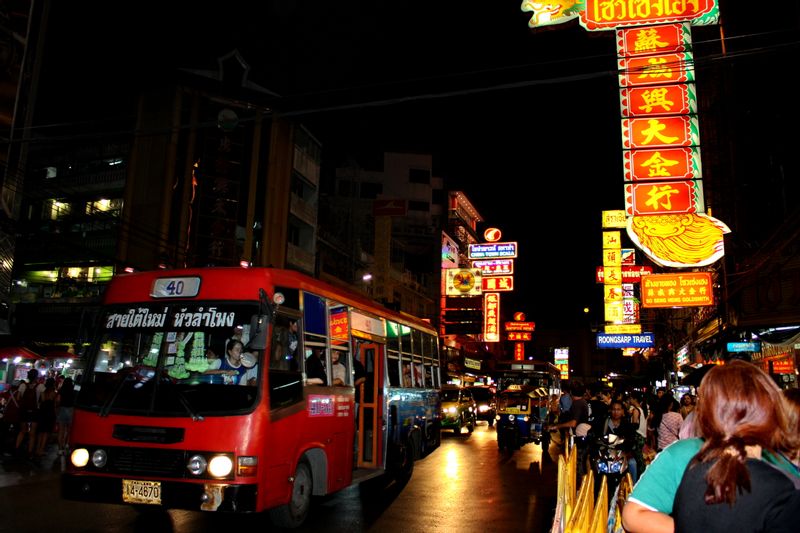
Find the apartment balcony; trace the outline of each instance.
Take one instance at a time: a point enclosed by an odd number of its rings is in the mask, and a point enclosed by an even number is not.
[[[59,176],[55,178],[44,178],[26,181],[26,186],[34,195],[44,197],[58,197],[67,194],[74,194],[77,190],[82,193],[93,192],[105,192],[124,189],[128,170],[124,167],[120,167],[92,173],[85,173],[69,176]]]
[[[292,194],[290,201],[290,213],[310,226],[315,227],[317,226],[317,210],[315,205],[305,201],[296,194]]]
[[[287,243],[287,250],[286,259],[287,267],[296,269],[314,276],[315,266],[315,258],[314,254],[303,249],[291,243]]]
[[[64,221],[49,221],[43,225],[28,224],[25,231],[21,231],[16,243],[16,260],[22,264],[36,263],[43,264],[54,264],[81,261],[90,258],[99,258],[111,260],[115,257],[118,238],[119,220],[102,221],[92,230],[85,229],[84,224]]]

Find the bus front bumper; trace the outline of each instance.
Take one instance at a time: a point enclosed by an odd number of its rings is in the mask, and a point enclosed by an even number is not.
[[[257,508],[256,502],[257,486],[253,484],[195,483],[168,481],[160,481],[160,504],[153,505],[144,503],[139,505],[156,508],[243,513],[255,512]],[[123,500],[123,480],[118,478],[88,475],[77,475],[65,473],[61,478],[61,495],[64,499],[102,503],[127,504],[131,503]]]

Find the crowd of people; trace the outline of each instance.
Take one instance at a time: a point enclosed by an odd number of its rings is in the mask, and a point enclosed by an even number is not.
[[[797,531],[796,521],[800,507],[800,473],[798,466],[800,443],[800,403],[795,392],[781,390],[770,376],[749,362],[733,360],[726,364],[715,367],[706,374],[697,390],[697,400],[687,412],[677,436],[662,448],[634,488],[623,508],[623,524],[627,532],[705,531],[710,533],[728,531]]]
[[[622,507],[624,530],[629,533],[648,532],[701,531],[705,533],[739,531],[797,531],[796,518],[800,509],[800,388],[782,390],[768,374],[752,363],[741,360],[734,360],[710,369],[693,392],[675,396],[663,387],[651,395],[638,390],[622,391],[599,386],[591,390],[577,382],[572,382],[569,391],[550,399],[548,417],[551,438],[555,443],[571,437],[578,455],[578,482],[590,466],[585,452],[596,439],[611,434],[622,437],[628,445],[624,447],[634,488]]]
[[[670,440],[670,426],[660,426],[670,395],[664,395],[665,389],[660,389],[657,395],[646,395],[640,390],[625,391],[613,389],[598,385],[588,388],[579,382],[574,382],[558,401],[551,399],[548,429],[554,442],[564,442],[566,430],[572,438],[578,452],[578,473],[581,477],[588,469],[588,450],[597,439],[612,434],[624,441],[623,449],[628,459],[629,471],[634,481],[641,475],[658,446],[658,439]]]
[[[0,449],[5,457],[39,460],[47,453],[48,447],[54,444],[58,447],[58,455],[65,455],[68,451],[68,441],[71,425],[75,390],[72,378],[60,376],[52,372],[42,373],[33,367],[28,372],[25,380],[15,380],[0,402]]]

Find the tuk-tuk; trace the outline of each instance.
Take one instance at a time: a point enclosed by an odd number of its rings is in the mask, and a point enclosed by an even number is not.
[[[548,392],[546,388],[523,385],[512,385],[497,395],[496,402],[496,429],[498,448],[512,451],[529,442],[540,443],[542,438],[542,424],[547,412]]]

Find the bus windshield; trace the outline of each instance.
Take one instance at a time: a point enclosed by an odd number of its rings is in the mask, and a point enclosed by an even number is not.
[[[246,411],[254,407],[260,383],[259,368],[260,351],[249,349],[251,318],[259,312],[256,304],[223,304],[215,302],[177,302],[173,304],[141,304],[107,307],[102,318],[100,335],[86,358],[86,367],[76,401],[77,406],[98,411],[102,417],[112,412],[148,416],[188,416],[192,418]]]
[[[525,392],[510,392],[506,391],[499,395],[497,402],[497,407],[499,410],[512,409],[516,409],[520,411],[527,411],[531,399]]]

